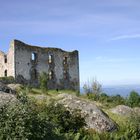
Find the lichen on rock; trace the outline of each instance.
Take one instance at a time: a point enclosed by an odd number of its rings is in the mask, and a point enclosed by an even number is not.
[[[111,132],[117,130],[117,125],[114,121],[110,119],[108,115],[104,112],[92,102],[82,99],[73,95],[65,94],[62,94],[58,95],[59,99],[58,102],[62,104],[66,107],[69,107],[71,109],[80,109],[82,114],[85,116],[86,116],[85,119],[87,126],[87,128],[93,129],[99,132],[106,132],[104,131]]]

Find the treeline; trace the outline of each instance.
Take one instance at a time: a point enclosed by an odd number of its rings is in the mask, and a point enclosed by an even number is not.
[[[93,80],[93,82],[89,82],[83,85],[85,86],[83,86],[84,92],[87,98],[95,101],[98,101],[105,104],[106,106],[110,107],[123,104],[124,105],[126,105],[132,107],[140,107],[140,95],[139,93],[135,91],[131,91],[128,97],[125,98],[118,94],[119,95],[114,95],[110,96],[105,93],[102,92],[102,86],[97,80]]]

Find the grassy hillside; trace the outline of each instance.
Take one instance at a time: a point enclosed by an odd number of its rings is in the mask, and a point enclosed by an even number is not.
[[[94,102],[97,106],[100,106],[109,116],[111,118],[115,121],[118,126],[118,131],[111,133],[98,133],[93,130],[87,130],[81,133],[80,131],[77,133],[76,134],[72,132],[70,134],[72,133],[72,136],[68,136],[69,137],[75,137],[81,139],[101,139],[105,140],[112,139],[130,139],[140,139],[140,116],[135,115],[135,114],[131,116],[123,116],[111,113],[110,110],[110,108],[120,104],[126,104],[127,100],[128,99],[125,99],[120,96],[107,96],[103,94],[99,96],[101,97],[95,97],[95,95],[80,95],[77,97]],[[39,104],[39,105],[43,104],[47,102],[50,102],[57,99],[57,95],[63,93],[72,94],[77,95],[77,92],[66,90],[62,90],[58,91],[54,90],[50,90],[45,93],[42,93],[40,89],[36,89],[32,88],[28,94],[28,95],[36,99],[36,100]],[[42,100],[39,99],[43,98],[42,99]],[[84,136],[83,134],[84,132]],[[67,135],[69,135],[68,133]]]
[[[64,90],[60,91],[51,90],[44,92],[40,89],[34,88],[24,87],[17,91],[17,97],[19,102],[11,105],[10,103],[6,105],[0,107],[0,139],[33,139],[42,140],[46,139],[51,140],[91,140],[136,140],[140,139],[140,116],[134,115],[128,117],[114,114],[110,112],[110,108],[114,107],[116,105],[125,103],[125,100],[120,97],[111,97],[104,95],[100,95],[99,97],[95,97],[95,95],[79,95],[78,97],[88,101],[93,102],[102,108],[109,116],[111,118],[115,121],[118,126],[118,130],[114,132],[105,132],[99,133],[92,129],[84,129],[85,123],[84,119],[81,115],[77,110],[72,111],[68,111],[63,105],[57,104],[56,106],[55,102],[57,99],[57,95],[64,93],[78,95],[77,92]]]

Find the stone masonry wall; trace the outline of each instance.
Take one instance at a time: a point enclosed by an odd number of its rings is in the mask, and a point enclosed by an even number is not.
[[[12,42],[11,45],[7,54],[5,54],[5,53],[0,51],[0,77],[11,76],[15,77],[14,61],[14,55],[15,57],[14,52],[14,47]]]
[[[48,85],[49,89],[68,89],[79,90],[79,66],[78,51],[68,52],[62,50],[57,48],[44,48],[28,45],[20,41],[16,40],[14,40],[15,56],[15,76],[18,81],[23,82],[29,83],[35,85],[39,85],[38,80],[39,76],[42,72],[46,72],[48,75],[49,80],[48,81]]]
[[[10,45],[9,52],[8,50],[7,57],[8,67],[7,72],[8,70],[8,76],[12,76],[15,77],[15,54],[14,41],[12,41]]]
[[[4,77],[4,72],[7,68],[7,66],[4,62],[4,57],[5,53],[4,52],[0,52],[0,77]]]

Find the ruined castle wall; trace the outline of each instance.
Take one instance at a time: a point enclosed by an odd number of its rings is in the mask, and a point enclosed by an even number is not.
[[[4,77],[4,72],[7,68],[7,66],[4,62],[4,59],[5,53],[4,53],[0,51],[0,77]]]
[[[70,88],[73,88],[74,86],[75,90],[79,90],[79,85],[80,87],[79,82],[80,82],[79,79],[79,56],[78,51],[74,51],[73,53],[70,53],[69,57],[70,61],[68,62],[70,63],[69,66],[69,70],[70,80],[70,84],[72,87]]]
[[[19,46],[22,44],[16,44],[15,49],[15,63],[16,77],[17,79],[17,76],[22,76],[26,79],[29,80],[30,78],[29,72],[31,68],[31,60],[30,62],[31,58],[31,55],[29,51],[22,46]]]
[[[33,70],[36,70],[36,74],[38,77],[40,73],[44,71],[45,72],[49,71],[48,70],[47,61],[47,57],[45,52],[39,48],[34,47],[30,46],[27,45],[20,42],[15,42],[15,52],[16,56],[15,54],[16,63],[15,67],[16,71],[16,77],[21,76],[23,76],[26,80],[30,81],[28,80],[36,80],[36,78],[34,79],[32,79],[31,74]],[[32,53],[35,53],[37,58],[34,62],[32,59]]]
[[[12,76],[15,77],[15,53],[14,42],[12,41],[10,45],[9,52],[8,50],[7,57],[7,70],[8,76]]]
[[[32,84],[38,85],[38,80],[39,76],[42,72],[46,72],[48,75],[48,87],[51,89],[70,89],[79,90],[79,70],[78,53],[77,51],[71,52],[66,52],[60,49],[54,48],[44,48],[33,46],[31,46],[15,40],[15,64],[16,78],[21,80],[26,79],[24,80]],[[35,60],[33,60],[32,56],[34,53]],[[48,57],[51,57],[51,61],[50,63],[50,58]]]
[[[13,76],[15,76],[14,61],[14,46],[12,46],[12,43],[11,45],[7,54],[6,54],[2,52],[0,52],[0,77],[11,76],[15,77]]]

